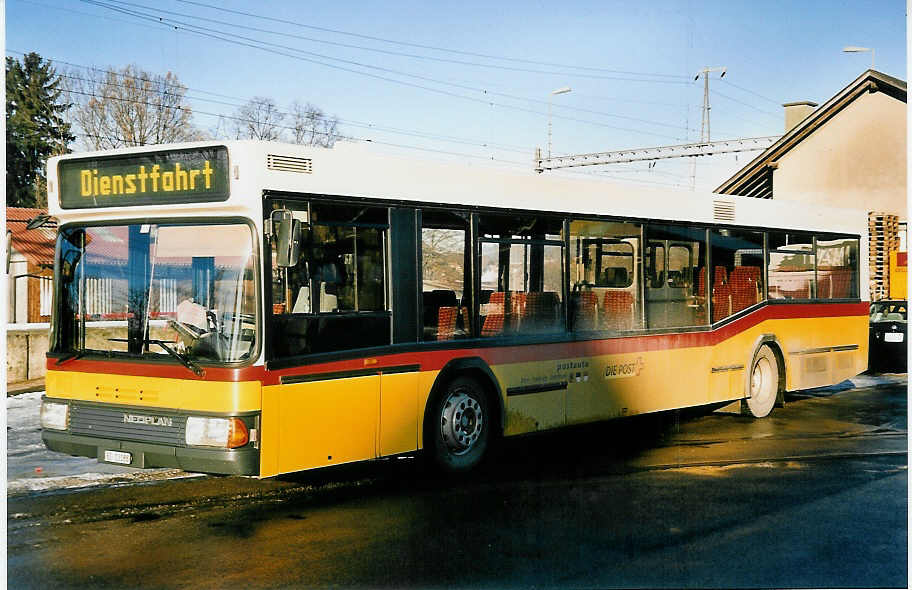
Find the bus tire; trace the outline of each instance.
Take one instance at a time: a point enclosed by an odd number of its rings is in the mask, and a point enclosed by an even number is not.
[[[762,418],[768,416],[777,402],[779,390],[779,371],[778,360],[775,354],[767,345],[760,347],[752,362],[748,383],[748,397],[742,401],[742,413],[757,418]]]
[[[464,473],[476,467],[483,459],[490,445],[493,415],[488,397],[484,389],[476,380],[469,377],[461,376],[450,381],[434,399],[430,414],[425,437],[430,456],[437,467],[446,473]]]

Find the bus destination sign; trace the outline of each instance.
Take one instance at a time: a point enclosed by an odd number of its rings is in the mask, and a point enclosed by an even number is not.
[[[58,163],[60,206],[65,209],[128,206],[221,201],[229,197],[228,152],[224,145],[204,148],[165,151],[107,157],[66,160]]]

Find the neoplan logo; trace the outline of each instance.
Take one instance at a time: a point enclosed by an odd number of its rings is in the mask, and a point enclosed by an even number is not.
[[[169,427],[173,427],[173,422],[172,418],[167,417],[127,414],[123,414],[123,423],[144,424],[156,426]]]

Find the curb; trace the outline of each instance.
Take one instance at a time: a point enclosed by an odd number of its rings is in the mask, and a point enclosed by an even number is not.
[[[6,387],[7,391],[7,397],[10,397],[26,393],[41,391],[46,389],[45,378],[14,383],[7,383]]]

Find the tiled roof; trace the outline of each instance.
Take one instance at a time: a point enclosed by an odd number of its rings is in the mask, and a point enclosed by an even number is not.
[[[47,210],[42,209],[6,207],[7,228],[11,233],[11,240],[13,249],[22,254],[31,264],[53,266],[57,226],[52,223],[36,229],[30,230],[26,229],[27,221],[40,214],[47,214]]]

